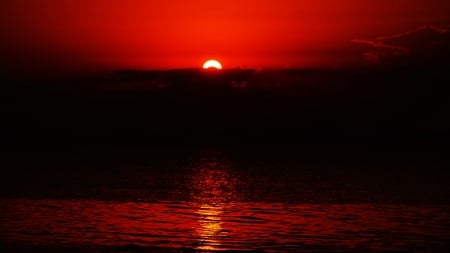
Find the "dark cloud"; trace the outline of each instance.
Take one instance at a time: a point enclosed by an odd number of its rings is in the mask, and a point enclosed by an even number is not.
[[[450,54],[450,33],[449,26],[436,26],[428,25],[426,26],[422,26],[414,30],[390,36],[381,36],[373,40],[361,39],[354,39],[352,42],[360,45],[363,51],[362,56],[365,61],[370,62],[378,62],[389,63],[398,62],[421,63],[448,61]]]

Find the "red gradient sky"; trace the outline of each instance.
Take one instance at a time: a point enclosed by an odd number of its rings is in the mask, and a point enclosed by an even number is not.
[[[3,0],[0,6],[2,68],[55,69],[168,68],[200,67],[207,58],[215,58],[221,61],[225,67],[287,67],[339,66],[351,62],[348,52],[352,50],[350,41],[355,38],[368,38],[407,31],[425,24],[450,24],[450,0],[322,0],[318,1],[306,0],[198,0],[194,1],[178,0]]]

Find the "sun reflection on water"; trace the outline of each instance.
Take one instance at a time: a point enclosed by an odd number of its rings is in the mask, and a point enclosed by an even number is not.
[[[225,250],[226,248],[223,243],[227,234],[222,218],[224,209],[230,203],[238,200],[236,188],[237,180],[232,171],[232,165],[228,160],[224,159],[218,153],[212,153],[202,159],[192,167],[192,173],[190,176],[190,195],[192,203],[199,206],[196,212],[198,216],[198,226],[196,230],[198,238],[198,244],[196,248],[200,250]]]
[[[223,249],[222,244],[220,239],[224,236],[224,231],[222,227],[222,221],[221,217],[223,210],[223,205],[214,205],[202,204],[199,208],[197,212],[199,216],[198,220],[199,222],[199,226],[197,230],[198,240],[199,246],[198,244],[197,249],[204,250],[216,250]]]
[[[191,171],[188,177],[189,186],[188,187],[190,199],[192,203],[205,204],[220,204],[234,202],[238,200],[238,194],[236,189],[237,181],[238,181],[236,175],[232,171],[232,166],[231,162],[225,159],[218,154],[214,153],[204,157],[192,166]]]

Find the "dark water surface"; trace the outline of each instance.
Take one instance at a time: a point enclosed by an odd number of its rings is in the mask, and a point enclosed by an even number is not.
[[[67,245],[92,247],[97,246],[136,246],[146,248],[157,247],[171,249],[227,250],[258,250],[271,252],[313,250],[346,251],[359,250],[369,252],[404,251],[434,249],[445,246],[450,235],[450,206],[426,206],[366,204],[302,204],[247,202],[225,203],[209,203],[167,202],[153,203],[76,200],[10,200],[1,202],[3,210],[1,236],[2,243],[26,243],[55,246]]]
[[[307,156],[283,160],[278,157],[271,159],[258,154],[259,159],[240,159],[217,152],[207,152],[186,160],[140,165],[125,162],[102,165],[90,162],[66,163],[54,163],[47,168],[41,163],[32,163],[40,168],[36,170],[23,169],[26,163],[15,165],[15,174],[3,178],[3,197],[0,201],[0,244],[10,251],[64,252],[69,251],[107,252],[116,251],[124,252],[235,251],[289,252],[345,251],[370,252],[440,252],[449,249],[450,227],[450,205],[448,201],[448,175],[432,170],[437,164],[398,163],[391,160],[377,163],[371,160],[346,163],[335,159],[328,162],[317,162]]]

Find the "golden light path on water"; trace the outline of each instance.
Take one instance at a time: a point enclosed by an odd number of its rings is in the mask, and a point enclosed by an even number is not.
[[[200,225],[197,231],[199,238],[199,245],[196,249],[205,250],[217,250],[222,249],[220,239],[220,235],[223,231],[222,226],[222,221],[221,217],[222,211],[222,206],[218,205],[218,206],[204,204],[198,209],[197,213],[200,217],[199,221]]]
[[[237,178],[233,176],[230,170],[232,165],[229,161],[219,158],[217,153],[212,152],[196,163],[192,169],[193,172],[190,177],[191,186],[190,190],[191,198],[194,203],[199,205],[196,213],[198,216],[198,226],[196,230],[198,238],[198,245],[195,249],[204,250],[226,250],[222,242],[224,238],[227,234],[227,230],[223,227],[223,223],[222,219],[223,211],[227,204],[231,202],[237,201],[236,184]]]

